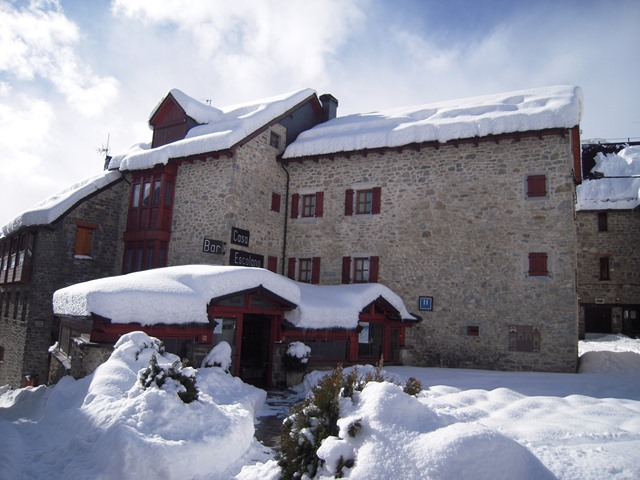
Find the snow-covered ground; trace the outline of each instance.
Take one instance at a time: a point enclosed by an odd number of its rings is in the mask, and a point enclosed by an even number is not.
[[[355,439],[345,434],[324,442],[320,455],[327,459],[324,478],[341,454],[354,456],[355,464],[344,476],[355,479],[546,479],[640,479],[640,341],[616,335],[580,342],[581,365],[579,374],[524,373],[405,367],[387,367],[390,378],[405,379],[412,376],[421,380],[425,389],[416,398],[405,395],[392,383],[369,384],[362,392],[342,401],[340,425],[344,428],[357,418],[363,426]],[[93,376],[80,380],[64,379],[57,386],[12,390],[0,387],[0,479],[113,479],[118,478],[275,479],[279,476],[272,452],[253,439],[253,417],[273,413],[261,408],[266,394],[215,368],[202,368],[195,372],[200,393],[199,400],[185,405],[175,394],[177,384],[143,390],[136,373],[147,365],[154,350],[151,340],[139,333],[124,339],[109,360]],[[157,354],[159,363],[173,363],[175,357]],[[307,387],[319,374],[307,375]]]

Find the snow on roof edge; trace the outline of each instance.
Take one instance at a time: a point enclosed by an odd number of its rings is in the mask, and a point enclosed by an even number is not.
[[[211,299],[261,286],[297,306],[291,311],[285,313],[285,318],[299,328],[356,328],[360,311],[381,296],[398,311],[403,320],[414,321],[418,319],[409,313],[399,296],[382,284],[367,284],[324,286],[303,284],[261,268],[205,265],[184,265],[143,271],[125,275],[94,280],[70,286],[56,291],[53,296],[53,306],[55,315],[74,316],[87,316],[94,314],[110,319],[114,323],[139,323],[143,325],[181,323],[208,323],[207,306]]]
[[[391,147],[433,141],[444,143],[455,139],[478,138],[493,135],[558,128],[572,128],[579,125],[583,112],[583,96],[580,86],[558,85],[468,98],[338,117],[304,132],[284,151],[283,158],[298,158],[367,149]]]
[[[0,239],[5,238],[19,230],[26,227],[48,225],[53,223],[82,201],[92,194],[97,192],[121,179],[122,175],[119,171],[105,171],[76,183],[37,203],[27,210],[17,216],[0,229]]]

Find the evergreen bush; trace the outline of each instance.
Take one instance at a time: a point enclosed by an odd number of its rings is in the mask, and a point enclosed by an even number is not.
[[[155,352],[149,360],[149,366],[140,371],[138,377],[140,383],[144,389],[150,388],[154,385],[161,389],[168,379],[176,380],[183,388],[176,393],[184,403],[190,403],[198,399],[198,392],[195,377],[186,374],[183,370],[180,361],[176,361],[169,367],[164,367],[158,364]]]

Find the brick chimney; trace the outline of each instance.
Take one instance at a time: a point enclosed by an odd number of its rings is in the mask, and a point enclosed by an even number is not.
[[[336,118],[337,115],[338,101],[335,97],[330,94],[324,94],[319,97],[320,102],[321,102],[324,113],[324,121],[327,121]]]

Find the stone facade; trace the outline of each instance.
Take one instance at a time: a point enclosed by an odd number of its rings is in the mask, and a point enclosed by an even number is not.
[[[573,159],[569,134],[490,142],[388,152],[289,163],[292,193],[324,191],[324,210],[322,218],[303,218],[290,220],[287,239],[287,257],[321,256],[320,284],[340,284],[342,256],[379,256],[379,281],[401,295],[406,305],[417,310],[419,296],[433,296],[433,311],[418,312],[424,318],[419,327],[409,331],[409,341],[413,348],[413,361],[418,365],[574,372],[577,360],[576,241],[574,203]],[[345,216],[345,191],[381,187],[381,214]],[[510,326],[536,326],[539,333],[539,352],[510,351]],[[543,198],[526,198],[526,176],[533,174],[546,174],[549,193]],[[543,252],[548,256],[549,275],[542,277],[528,276],[528,253]]]
[[[0,287],[5,302],[19,300],[19,305],[2,305],[0,323],[0,345],[5,349],[4,362],[0,364],[0,385],[8,384],[14,387],[23,386],[28,376],[33,384],[46,383],[49,373],[49,347],[55,343],[58,337],[58,323],[54,320],[51,300],[53,292],[63,287],[88,280],[118,274],[122,254],[121,235],[122,197],[125,193],[124,182],[120,182],[87,198],[53,224],[33,229],[34,239],[32,251],[32,270],[30,282],[19,284],[7,284]],[[74,255],[77,221],[90,223],[96,226],[93,233],[90,259],[86,256],[78,257]]]
[[[181,163],[178,169],[174,202],[172,229],[168,260],[168,265],[199,264],[215,264],[226,265],[230,263],[230,250],[234,249],[264,256],[265,266],[269,256],[280,258],[282,254],[284,231],[284,205],[286,182],[286,174],[275,159],[285,148],[284,142],[276,148],[269,144],[270,132],[275,131],[284,140],[287,131],[280,125],[276,125],[237,149],[232,157],[210,158]],[[203,252],[203,242],[205,238],[227,242],[226,253],[222,255]],[[231,234],[234,227],[250,232],[249,247],[231,244]],[[273,192],[282,199],[279,213],[271,209]]]
[[[589,317],[590,328],[586,328],[597,333],[624,333],[630,335],[640,335],[640,247],[640,210],[626,210],[581,211],[577,213],[578,253],[578,293],[580,301],[580,335],[584,337],[585,331],[585,316]],[[608,277],[601,269],[600,258],[606,258],[608,263]],[[599,227],[602,221],[606,221],[606,228]],[[605,220],[599,221],[599,215],[605,215]]]

